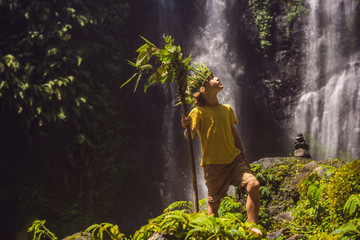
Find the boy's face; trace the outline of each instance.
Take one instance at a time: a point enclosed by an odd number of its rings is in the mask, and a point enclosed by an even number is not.
[[[220,92],[223,88],[223,86],[219,79],[219,77],[215,77],[212,75],[211,74],[207,80],[206,79],[205,86],[207,91],[211,91],[216,90],[214,91]]]

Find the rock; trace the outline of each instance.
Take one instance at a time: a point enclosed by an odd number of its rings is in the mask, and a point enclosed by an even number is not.
[[[309,146],[305,141],[303,134],[299,134],[296,138],[296,143],[295,141],[294,146],[295,150],[294,155],[296,157],[311,158],[311,156],[309,152],[308,153],[309,147]]]
[[[79,232],[77,233],[76,233],[63,239],[64,240],[92,240],[91,235],[89,232]]]
[[[148,239],[149,240],[160,240],[167,239],[163,237],[162,234],[156,233],[152,234]]]
[[[309,145],[304,142],[296,142],[294,145],[295,149],[297,150],[298,149],[302,149],[300,148],[307,150],[309,150]]]
[[[299,149],[296,149],[294,152],[294,156],[297,157],[309,158],[310,160],[311,156],[308,152],[306,152],[308,151],[302,148]]]
[[[291,211],[289,212],[285,212],[281,213],[278,215],[274,217],[277,222],[285,223],[286,222],[291,222],[293,218],[292,217],[292,213]]]
[[[287,228],[283,228],[275,232],[273,232],[267,235],[267,236],[269,239],[273,239],[275,240],[279,238],[279,237],[288,236],[289,234],[289,230],[291,229]]]
[[[330,176],[326,174],[329,169],[329,168],[321,166],[320,166],[316,168],[315,168],[313,172],[315,172],[322,178],[324,178],[329,179],[330,177]]]
[[[309,239],[303,234],[297,234],[295,235],[294,235],[286,239],[287,240],[294,240]]]
[[[169,234],[164,233],[160,234],[158,233],[154,233],[147,239],[150,240],[174,240],[178,239],[174,236],[170,236]]]
[[[298,188],[299,183],[303,181],[307,178],[315,171],[322,177],[325,177],[325,172],[330,168],[323,167],[318,165],[326,165],[333,166],[337,168],[345,164],[342,162],[337,160],[327,159],[326,160],[314,161],[312,161],[304,165],[303,167],[298,173],[292,181],[291,184],[291,190],[290,188],[291,195],[295,202],[298,198],[299,197]]]

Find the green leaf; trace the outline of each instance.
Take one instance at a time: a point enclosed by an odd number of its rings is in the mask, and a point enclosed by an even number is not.
[[[140,68],[140,71],[144,72],[152,70],[152,68],[153,68],[151,64],[144,64],[146,65],[142,65]]]
[[[75,13],[77,11],[75,9],[71,8],[66,8],[66,11],[71,14]]]
[[[148,48],[147,48],[145,52],[145,50],[139,53],[138,58],[137,56],[136,66],[139,67],[144,64],[148,63],[149,59],[150,61],[152,49]]]
[[[268,188],[269,187],[263,186],[260,187],[260,192],[261,196],[265,197],[269,197],[270,196],[270,192]]]
[[[140,52],[138,53],[145,51],[148,47],[149,49],[149,44],[145,43],[147,44],[142,45],[141,47],[136,50],[136,52]]]
[[[78,62],[77,60],[78,64],[77,62],[78,67],[81,65],[82,59],[79,55],[77,58]]]
[[[349,214],[351,216],[355,213],[356,213],[359,208],[360,210],[360,194],[352,194],[348,199],[345,204],[343,210],[345,214]]]
[[[311,207],[315,208],[317,205],[325,187],[325,185],[321,184],[319,185],[317,181],[315,183],[309,186],[307,194],[307,198],[309,199]]]
[[[130,82],[135,76],[139,74],[140,73],[135,73],[133,76],[124,83],[122,84],[120,88],[124,87],[124,86]]]
[[[158,48],[156,46],[145,38],[141,36],[140,36],[146,43],[156,48]]]
[[[79,16],[77,16],[77,20],[79,24],[83,27],[88,23],[88,20],[85,16],[81,15]]]
[[[136,91],[138,84],[141,78],[142,74],[139,74],[138,79],[137,77],[136,83],[134,89],[134,93]]]

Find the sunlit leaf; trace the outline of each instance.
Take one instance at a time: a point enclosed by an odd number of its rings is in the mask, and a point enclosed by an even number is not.
[[[135,73],[133,76],[124,83],[122,84],[120,88],[124,87],[124,86],[130,82],[133,78],[139,74],[140,73]]]
[[[82,59],[79,55],[77,58],[78,62],[77,60],[77,65],[80,66],[82,61]]]
[[[137,77],[136,83],[134,89],[134,93],[136,90],[138,85],[141,78],[142,74],[139,74],[138,79]]]

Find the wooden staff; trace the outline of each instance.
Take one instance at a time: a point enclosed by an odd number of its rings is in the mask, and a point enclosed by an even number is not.
[[[199,210],[198,195],[197,184],[196,171],[195,164],[193,147],[192,143],[191,128],[189,124],[186,129],[187,129],[188,134],[189,134],[187,139],[188,151],[189,156],[191,173],[192,179],[193,192],[194,204],[194,210],[196,214]],[[181,101],[184,115],[187,116],[188,116],[188,112],[187,105],[185,99],[183,95],[181,95]]]

